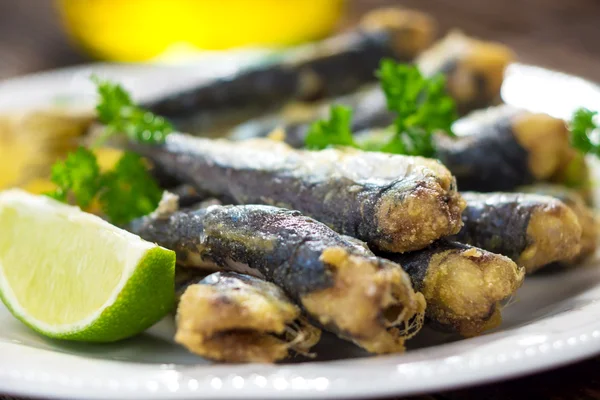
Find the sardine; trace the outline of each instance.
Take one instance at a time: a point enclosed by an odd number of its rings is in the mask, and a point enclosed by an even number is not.
[[[290,350],[298,354],[311,356],[310,350],[320,339],[321,331],[309,323],[301,314],[300,310],[278,286],[255,277],[231,272],[216,272],[202,279],[188,280],[179,291],[179,299],[177,311],[177,331],[175,340],[194,353],[213,360],[229,362],[274,362],[288,357]]]
[[[275,283],[315,321],[325,328],[373,353],[387,353],[404,351],[404,339],[419,331],[425,307],[423,296],[413,290],[410,279],[398,265],[368,253],[353,240],[349,240],[330,229],[325,225],[296,211],[290,211],[271,206],[250,205],[246,206],[216,206],[194,211],[177,211],[171,214],[159,213],[135,221],[128,229],[147,240],[158,243],[177,252],[178,263],[191,267],[214,268],[251,274]]]
[[[422,292],[427,302],[426,317],[429,324],[438,329],[458,333],[464,336],[474,336],[498,326],[501,321],[501,308],[503,301],[511,297],[521,285],[524,277],[524,269],[518,266],[507,257],[496,254],[468,245],[443,240],[435,243],[426,249],[415,252],[400,254],[379,254],[402,265],[411,278],[415,289]]]
[[[568,132],[564,121],[545,114],[537,114],[507,106],[500,106],[471,114],[455,124],[455,130],[461,137],[455,139],[439,135],[436,147],[437,156],[456,178],[461,190],[469,190],[483,192],[510,191],[519,186],[529,184],[535,181],[550,181],[563,167],[564,154],[570,151]]]
[[[417,65],[425,76],[432,76],[441,73],[446,76],[449,95],[455,99],[459,113],[463,115],[476,109],[486,107],[499,102],[500,92],[506,67],[515,59],[511,50],[497,42],[482,41],[469,37],[455,31],[449,34],[431,48],[423,52],[416,60]],[[352,94],[314,104],[296,102],[288,105],[279,112],[246,121],[230,130],[226,137],[236,140],[267,136],[271,134],[295,148],[303,147],[310,124],[314,121],[328,117],[331,104],[339,104],[351,107],[354,111],[351,130],[357,132],[389,125],[393,122],[394,116],[387,108],[387,102],[379,85],[369,85]]]
[[[479,40],[465,35],[461,31],[454,30],[431,48],[424,52],[416,59],[416,63],[424,74],[428,76],[438,73],[444,74],[447,79],[447,86],[450,96],[455,99],[459,113],[463,115],[471,111],[492,105],[500,102],[500,92],[504,78],[505,69],[516,59],[514,52],[509,48],[497,42]]]
[[[460,192],[467,204],[462,216],[464,226],[458,234],[452,237],[452,240],[470,244],[509,257],[530,273],[552,262],[571,259],[580,253],[582,232],[577,216],[569,207],[554,197],[520,193],[478,193]]]
[[[434,21],[427,15],[413,10],[388,9],[378,10],[366,15],[356,30],[338,35],[313,44],[302,46],[283,56],[283,60],[260,67],[245,69],[232,76],[217,79],[193,88],[146,102],[144,108],[168,118],[181,130],[196,132],[202,131],[226,121],[229,125],[235,120],[243,120],[271,109],[276,109],[286,102],[294,100],[311,101],[344,94],[355,90],[363,84],[375,80],[374,72],[382,58],[390,57],[403,61],[410,61],[431,43],[435,29]]]
[[[178,197],[178,207],[185,208],[195,206],[198,208],[205,208],[213,204],[220,204],[219,200],[211,197],[208,193],[197,190],[194,186],[187,184],[182,184],[168,189],[168,193]],[[200,206],[196,205],[200,204]]]
[[[536,184],[517,188],[517,192],[522,192],[554,197],[562,202],[569,207],[575,214],[582,229],[580,252],[574,257],[570,259],[561,261],[562,265],[576,265],[584,261],[595,253],[598,245],[600,223],[597,213],[590,207],[586,203],[585,199],[576,190],[570,189],[562,185],[552,184]]]
[[[226,132],[225,137],[234,140],[243,140],[261,137],[267,137],[284,142],[294,148],[303,148],[311,123],[317,120],[328,118],[332,104],[344,105],[353,109],[353,117],[351,123],[351,131],[358,131],[373,127],[388,126],[394,119],[393,114],[388,111],[386,100],[378,83],[363,87],[354,93],[332,99],[327,99],[317,103],[295,102],[289,103],[277,112],[269,114],[245,121]]]
[[[395,252],[415,250],[425,247],[441,237],[457,233],[461,226],[460,215],[465,204],[456,191],[454,178],[442,164],[432,159],[353,150],[329,149],[321,151],[294,150],[282,143],[264,139],[239,142],[196,138],[181,134],[171,134],[164,145],[131,144],[133,150],[150,159],[152,163],[179,179],[230,203],[241,204],[269,204],[300,211],[328,225],[340,233],[355,237],[378,249]]]

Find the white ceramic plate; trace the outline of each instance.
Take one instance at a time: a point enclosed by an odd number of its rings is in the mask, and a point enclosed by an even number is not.
[[[166,319],[142,336],[116,344],[92,345],[52,341],[36,335],[18,322],[0,304],[0,393],[46,397],[88,399],[104,398],[125,399],[270,398],[359,398],[429,392],[509,378],[559,366],[600,353],[600,261],[591,261],[590,265],[566,272],[528,277],[524,285],[504,311],[504,321],[499,329],[477,338],[461,340],[425,330],[409,343],[409,351],[401,355],[370,357],[351,346],[326,335],[318,349],[322,357],[315,361],[295,360],[291,363],[275,365],[215,365],[189,354],[172,342],[173,326],[171,319]],[[211,64],[215,68],[93,65],[38,75],[0,83],[0,111],[43,106],[67,99],[83,105],[93,105],[93,89],[87,78],[92,73],[122,81],[140,100],[183,85],[190,81],[199,81],[214,73],[223,73],[233,65],[227,61],[224,65]],[[567,118],[578,105],[600,110],[600,88],[583,80],[525,65],[512,65],[503,89],[503,98],[507,103]]]

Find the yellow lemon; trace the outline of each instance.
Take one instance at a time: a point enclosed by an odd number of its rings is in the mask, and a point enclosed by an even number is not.
[[[73,39],[95,57],[116,61],[131,62],[148,60],[158,57],[172,47],[202,50],[219,50],[247,46],[269,47],[290,45],[323,37],[331,33],[342,12],[345,0],[58,0],[59,8],[67,29]]]

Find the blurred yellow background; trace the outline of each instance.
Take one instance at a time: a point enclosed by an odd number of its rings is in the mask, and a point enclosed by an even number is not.
[[[152,60],[170,52],[195,52],[199,50],[222,50],[237,47],[276,47],[290,45],[321,38],[331,33],[343,12],[345,0],[57,0],[58,8],[67,31],[74,41],[95,58],[114,61],[131,62]]]

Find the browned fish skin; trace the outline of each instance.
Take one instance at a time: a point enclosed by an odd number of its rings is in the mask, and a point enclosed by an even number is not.
[[[464,336],[474,336],[499,325],[501,321],[501,302],[512,295],[521,286],[525,270],[506,257],[464,244],[442,240],[423,250],[402,254],[380,254],[401,265],[411,277],[414,287],[422,292],[427,302],[426,317],[431,326],[446,331],[457,332]]]
[[[194,131],[203,130],[212,125],[219,112],[225,111],[228,115],[239,113],[244,109],[251,109],[244,117],[264,113],[265,109],[276,108],[291,100],[312,101],[327,97],[342,95],[357,89],[361,85],[375,80],[374,72],[382,58],[389,57],[408,62],[421,50],[429,45],[435,28],[432,20],[424,14],[413,11],[388,10],[366,16],[364,22],[357,30],[339,35],[315,44],[307,45],[293,51],[280,62],[265,66],[242,71],[233,76],[217,79],[205,84],[149,102],[143,105],[148,110],[171,119],[180,130]],[[190,129],[190,118],[195,129]]]
[[[507,106],[499,106],[471,114],[457,122],[455,132],[465,136],[454,139],[444,136],[439,136],[436,147],[437,156],[456,178],[460,189],[483,192],[510,191],[519,186],[542,180],[548,180],[558,171],[564,152],[570,149],[567,130],[563,121],[544,114],[535,114]]]
[[[310,348],[319,342],[321,331],[307,322],[301,315],[300,308],[293,303],[278,286],[255,277],[229,272],[218,272],[199,280],[192,280],[182,289],[178,306],[176,341],[198,355],[215,360],[229,362],[273,362],[286,358],[289,354],[289,350],[305,355],[309,355]]]
[[[340,233],[355,237],[381,250],[400,252],[415,250],[425,247],[438,238],[457,233],[461,225],[460,216],[464,203],[456,191],[454,179],[447,169],[436,160],[371,152],[329,149],[316,152],[291,149],[284,144],[265,139],[237,142],[196,138],[180,134],[170,134],[165,145],[157,146],[133,144],[135,150],[178,179],[233,203],[242,204],[270,204],[300,211],[328,225]]]
[[[516,193],[477,193],[461,192],[467,204],[462,216],[464,225],[460,232],[451,238],[457,241],[470,244],[487,250],[507,256],[525,268],[530,273],[552,262],[571,259],[580,253],[582,230],[577,217],[572,210],[556,198],[532,194]]]
[[[190,212],[175,212],[169,215],[150,216],[135,222],[129,229],[144,238],[176,251],[179,263],[187,266],[216,268],[256,274],[280,286],[312,318],[331,331],[375,353],[386,353],[404,351],[404,339],[418,331],[425,304],[421,294],[413,292],[409,276],[396,264],[376,257],[354,241],[336,233],[323,224],[294,211],[268,206],[249,205],[245,206],[216,206]]]

